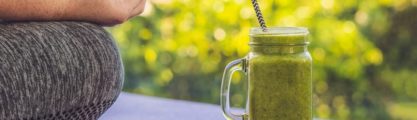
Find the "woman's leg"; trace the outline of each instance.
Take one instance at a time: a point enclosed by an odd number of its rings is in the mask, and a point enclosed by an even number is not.
[[[123,75],[123,69],[117,47],[107,32],[102,28],[92,24],[77,22],[33,22],[29,23],[0,23],[0,120],[19,119],[77,119],[84,120],[97,119],[106,110],[110,107],[117,97],[121,90]]]

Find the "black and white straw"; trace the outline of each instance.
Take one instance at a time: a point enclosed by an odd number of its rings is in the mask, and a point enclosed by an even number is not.
[[[257,0],[252,0],[252,2],[254,9],[255,10],[258,21],[262,29],[262,31],[266,32],[268,30],[266,29],[267,27],[263,18],[263,16],[259,7]]]

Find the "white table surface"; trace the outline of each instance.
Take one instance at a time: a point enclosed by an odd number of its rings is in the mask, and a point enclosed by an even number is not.
[[[146,96],[122,92],[119,97],[112,107],[108,110],[101,116],[99,120],[224,120],[224,118],[219,105],[186,101],[162,98]]]

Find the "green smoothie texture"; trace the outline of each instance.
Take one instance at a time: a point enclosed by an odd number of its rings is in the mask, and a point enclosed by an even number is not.
[[[252,52],[249,56],[248,64],[249,94],[249,120],[312,120],[312,62],[311,57],[306,48],[306,41],[304,37],[306,35],[281,36],[257,35],[259,36],[252,36],[251,42],[252,48]],[[273,46],[261,46],[264,45],[272,45]]]

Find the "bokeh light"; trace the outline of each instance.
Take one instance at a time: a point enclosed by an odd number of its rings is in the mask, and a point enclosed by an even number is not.
[[[314,117],[342,120],[352,120],[375,119],[379,120],[392,119],[417,119],[417,48],[413,46],[417,45],[417,0],[297,0],[293,1],[283,0],[261,0],[260,4],[268,26],[300,26],[307,27],[311,33],[309,37],[311,44],[309,50],[313,56],[314,64]],[[249,29],[258,26],[255,15],[249,0],[148,0],[147,7],[143,14],[123,24],[109,29],[117,41],[122,53],[126,74],[124,90],[135,93],[218,104],[221,78],[224,67],[230,61],[243,57],[248,53]],[[246,84],[237,72],[232,81],[232,104],[237,107],[244,107],[246,94],[244,89]]]

